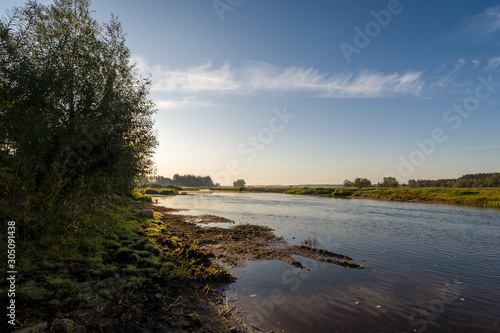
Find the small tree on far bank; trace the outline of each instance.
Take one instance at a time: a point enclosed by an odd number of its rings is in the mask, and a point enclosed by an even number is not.
[[[239,179],[235,181],[234,180],[233,185],[235,187],[244,187],[246,186],[246,182],[242,179]]]
[[[356,178],[354,182],[354,185],[360,189],[364,187],[368,187],[371,186],[371,181],[366,178]]]
[[[384,187],[390,187],[395,188],[399,186],[399,182],[393,177],[384,177],[383,182],[378,184],[381,186]]]
[[[347,187],[346,188],[350,187],[354,187],[354,183],[352,181],[348,180],[344,180],[343,185],[343,187]]]

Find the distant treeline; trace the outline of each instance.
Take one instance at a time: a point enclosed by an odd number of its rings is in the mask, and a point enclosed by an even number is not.
[[[413,188],[436,187],[456,187],[460,188],[473,187],[500,187],[500,173],[481,173],[477,174],[468,174],[461,177],[457,179],[449,179],[427,180],[417,179],[419,180],[410,179],[408,182],[408,186]]]
[[[198,176],[191,174],[182,175],[176,174],[171,178],[161,176],[153,177],[149,179],[150,182],[158,184],[167,186],[168,185],[172,185],[186,187],[213,187],[218,186],[218,184],[214,184],[210,176]]]

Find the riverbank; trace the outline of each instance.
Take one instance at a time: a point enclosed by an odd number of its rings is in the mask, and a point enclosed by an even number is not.
[[[496,188],[403,188],[387,189],[365,188],[360,189],[352,188],[336,188],[314,187],[293,188],[287,187],[247,187],[243,188],[222,188],[213,190],[241,192],[268,192],[298,195],[306,195],[329,196],[339,198],[368,199],[408,202],[427,202],[464,205],[489,208],[500,208],[500,189]]]
[[[232,222],[225,219],[213,216],[184,216],[171,209],[152,204],[129,203],[126,199],[115,198],[95,211],[91,217],[112,226],[99,235],[76,237],[64,237],[48,236],[38,240],[23,240],[18,243],[19,255],[18,281],[16,293],[16,328],[30,332],[36,327],[59,332],[100,332],[104,331],[137,332],[161,331],[176,332],[260,332],[244,322],[231,302],[224,298],[217,290],[235,280],[228,267],[246,264],[246,260],[278,259],[301,269],[302,264],[294,258],[294,254],[349,268],[362,268],[347,256],[307,246],[293,246],[275,235],[270,228],[251,225],[240,225],[227,229],[216,227],[203,227],[198,223],[209,222]],[[154,211],[154,216],[147,217],[140,213],[141,209]],[[2,290],[2,303],[7,302],[7,290]],[[4,331],[12,331],[12,327],[3,322]]]
[[[354,198],[366,198],[384,200],[408,202],[426,202],[437,203],[454,204],[490,208],[500,208],[500,189],[487,189],[465,188],[455,189],[457,188],[419,188],[417,189],[364,189],[356,191],[351,197]]]

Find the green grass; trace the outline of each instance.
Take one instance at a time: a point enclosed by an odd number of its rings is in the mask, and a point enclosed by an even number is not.
[[[483,207],[492,208],[500,208],[500,189],[496,188],[405,188],[387,189],[365,188],[360,189],[354,188],[340,188],[306,187],[298,188],[290,187],[241,187],[237,188],[213,188],[212,190],[239,192],[266,192],[281,193],[297,195],[330,195],[335,198],[367,198],[397,201],[410,201],[433,202],[451,203]]]
[[[202,256],[197,244],[182,244],[182,242],[171,242],[169,247],[162,246],[163,237],[161,231],[164,226],[160,214],[156,213],[154,218],[148,218],[141,215],[138,208],[130,205],[124,199],[115,199],[103,203],[86,217],[101,228],[89,229],[86,234],[78,231],[66,234],[57,234],[33,235],[17,242],[19,272],[23,272],[17,282],[16,303],[20,320],[18,328],[31,323],[41,321],[57,323],[62,313],[70,313],[81,305],[97,310],[105,316],[114,315],[105,297],[130,302],[139,308],[146,308],[150,305],[143,296],[151,297],[160,290],[168,290],[169,283],[180,283],[184,281],[210,281],[225,277],[229,278],[230,274],[224,270],[206,266],[196,259]],[[0,302],[5,305],[8,301],[6,290],[3,286],[0,290]]]
[[[331,188],[313,187],[302,187],[304,188],[299,188],[289,189],[283,192],[283,193],[287,194],[304,195],[322,195],[326,194],[327,195],[331,195],[335,190],[335,188]]]
[[[152,203],[152,197],[143,193],[146,191],[140,190],[142,191],[137,190],[133,190],[131,194],[133,200],[140,202]]]
[[[289,190],[293,189],[293,187],[255,187],[251,186],[253,187],[223,187],[211,188],[211,190],[218,191],[242,192],[252,192],[263,193],[261,192],[268,193],[283,193]]]
[[[368,196],[377,199],[384,199],[394,201],[413,201],[436,202],[452,203],[492,208],[500,208],[500,189],[488,188],[479,189],[469,188],[458,189],[456,188],[414,188],[401,189],[362,189],[355,192],[354,196]]]

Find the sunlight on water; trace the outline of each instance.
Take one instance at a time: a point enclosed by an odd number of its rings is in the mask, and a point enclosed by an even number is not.
[[[230,288],[230,293],[239,298],[238,305],[248,319],[263,328],[280,328],[290,332],[500,332],[500,211],[447,205],[387,202],[367,200],[349,200],[275,194],[247,193],[213,193],[159,199],[161,204],[168,207],[190,209],[180,213],[193,215],[210,214],[224,217],[237,222],[264,225],[274,229],[276,234],[296,245],[313,236],[318,240],[317,247],[352,256],[355,262],[367,265],[371,269],[353,270],[321,263],[305,258],[298,258],[311,271],[294,268],[283,262],[275,261],[249,262],[246,267],[233,269],[239,278]]]

